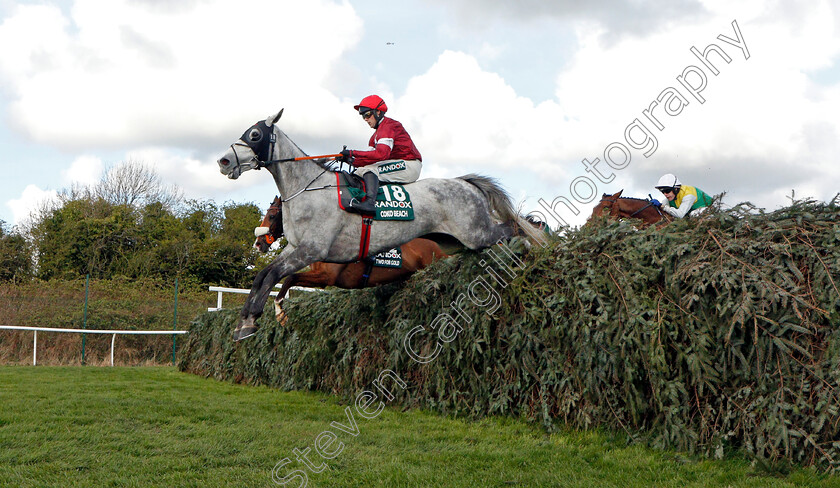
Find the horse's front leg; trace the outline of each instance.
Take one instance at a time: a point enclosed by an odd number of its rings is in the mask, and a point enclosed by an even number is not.
[[[251,290],[240,314],[240,321],[234,333],[234,340],[238,341],[254,334],[258,328],[256,321],[262,314],[265,305],[275,285],[281,280],[318,259],[317,255],[312,254],[311,247],[303,246],[295,248],[288,246],[285,250],[269,265],[258,273],[253,283]]]

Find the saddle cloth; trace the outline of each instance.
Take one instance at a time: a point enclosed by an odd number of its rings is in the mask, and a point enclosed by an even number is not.
[[[373,256],[373,265],[377,267],[392,268],[398,268],[402,267],[402,261],[401,246],[396,248],[382,252]]]
[[[380,185],[375,205],[376,209],[374,220],[380,221],[387,220],[414,220],[413,204],[408,193],[402,184],[385,183]],[[361,199],[365,196],[364,181],[358,176],[343,171],[336,173],[336,180],[338,191],[338,205],[342,210],[349,211],[351,198]]]

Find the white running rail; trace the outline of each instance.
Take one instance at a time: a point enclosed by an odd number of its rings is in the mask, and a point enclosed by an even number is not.
[[[114,364],[114,347],[116,335],[158,335],[167,334],[178,335],[189,333],[185,330],[162,331],[164,330],[152,331],[114,330],[80,329],[56,328],[13,326],[0,325],[0,329],[31,331],[34,333],[33,346],[33,365],[37,365],[37,335],[38,331],[49,332],[72,333],[95,334],[112,334],[110,362],[112,367]]]
[[[223,293],[247,294],[251,293],[249,289],[229,288],[224,287],[210,286],[208,291],[214,291],[218,293],[217,298],[217,306],[208,308],[208,312],[220,311],[222,308]],[[292,290],[297,290],[309,292],[320,292],[325,290],[320,289],[294,286],[289,289]],[[280,293],[276,291],[270,293],[270,296],[276,296]],[[288,298],[288,291],[286,296]]]

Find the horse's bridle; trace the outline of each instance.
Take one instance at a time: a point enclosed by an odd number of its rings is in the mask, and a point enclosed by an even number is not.
[[[273,126],[268,126],[265,121],[259,121],[247,129],[243,134],[238,141],[234,142],[230,146],[236,160],[236,168],[241,175],[243,168],[250,169],[260,169],[267,166],[268,163],[259,158],[268,159],[273,154],[276,143],[276,134],[274,133]],[[252,158],[246,162],[240,161],[238,154],[236,150],[236,146],[249,148],[253,154]],[[251,136],[259,136],[256,139]]]
[[[617,210],[615,208],[615,204],[616,206],[619,197],[614,199],[610,199],[611,195],[606,195],[606,193],[602,199],[602,203],[604,201],[609,202],[609,205],[605,205],[605,207],[609,212],[609,216],[616,218],[620,217]]]
[[[248,169],[261,169],[263,166],[255,153],[250,160],[244,163],[239,160],[238,154],[234,146],[247,147],[251,150],[251,147],[244,143],[238,141],[231,144],[230,146],[236,160],[236,168],[241,175],[243,166]]]

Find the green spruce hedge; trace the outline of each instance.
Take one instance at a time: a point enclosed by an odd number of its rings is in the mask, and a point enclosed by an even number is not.
[[[288,300],[289,325],[280,327],[268,306],[257,335],[237,344],[231,341],[239,310],[202,314],[193,324],[179,361],[182,370],[227,380],[292,389],[320,390],[351,399],[371,387],[384,370],[392,371],[405,382],[405,389],[391,381],[392,404],[426,408],[448,414],[469,416],[508,415],[537,420],[551,430],[559,421],[576,427],[621,429],[636,441],[719,457],[730,451],[745,452],[762,462],[813,465],[832,471],[840,469],[840,211],[837,199],[827,204],[805,201],[767,214],[746,204],[697,220],[676,222],[662,228],[637,229],[632,222],[599,222],[554,238],[548,247],[527,250],[521,239],[480,252],[466,252],[428,267],[403,284],[364,290],[303,294]]]

